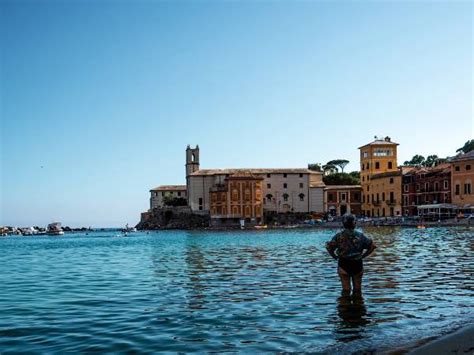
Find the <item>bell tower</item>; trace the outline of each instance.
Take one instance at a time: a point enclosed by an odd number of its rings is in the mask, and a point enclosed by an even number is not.
[[[199,148],[198,144],[194,149],[189,146],[191,145],[188,145],[186,149],[186,181],[187,193],[188,203],[189,205],[190,189],[190,181],[189,176],[194,172],[198,170],[199,170]]]

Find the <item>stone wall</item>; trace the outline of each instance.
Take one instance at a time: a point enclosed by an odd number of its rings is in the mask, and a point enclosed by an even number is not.
[[[155,208],[144,218],[137,224],[136,228],[140,230],[176,229],[184,229],[182,230],[205,228],[209,227],[210,221],[209,215],[203,215],[193,214],[190,208],[186,206],[182,206],[178,207],[171,207]]]

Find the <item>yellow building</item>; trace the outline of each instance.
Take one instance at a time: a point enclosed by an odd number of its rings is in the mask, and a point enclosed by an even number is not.
[[[398,143],[392,142],[389,136],[382,139],[375,139],[374,141],[359,148],[360,152],[360,175],[362,191],[362,213],[367,216],[372,217],[381,216],[401,216],[401,172],[397,166],[397,149]]]
[[[473,189],[474,173],[474,150],[465,154],[462,154],[454,158],[451,162],[452,167],[451,172],[452,203],[463,209],[474,209],[474,193]]]
[[[246,222],[255,223],[259,223],[263,221],[263,195],[262,190],[263,178],[257,175],[240,173],[241,174],[232,174],[225,179],[223,184],[212,187],[210,191],[210,211],[211,221],[214,225],[219,224],[236,224],[243,218]]]

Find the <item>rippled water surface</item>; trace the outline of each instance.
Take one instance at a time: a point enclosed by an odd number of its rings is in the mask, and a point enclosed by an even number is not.
[[[419,338],[438,335],[467,322],[473,322],[474,271],[474,230],[437,228],[423,230],[391,228],[364,229],[378,245],[378,249],[365,263],[364,289],[363,298],[341,297],[335,262],[325,253],[324,244],[336,231],[307,230],[243,232],[168,232],[134,233],[127,237],[118,237],[112,232],[67,235],[60,237],[8,237],[0,239],[0,352],[130,351],[237,351],[241,352],[276,351],[342,352],[392,348]]]

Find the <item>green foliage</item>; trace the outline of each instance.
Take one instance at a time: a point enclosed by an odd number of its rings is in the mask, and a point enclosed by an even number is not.
[[[326,165],[331,166],[336,166],[340,168],[343,173],[344,171],[345,166],[350,162],[348,160],[340,159],[335,159],[337,160],[332,160],[327,163]]]
[[[426,159],[424,165],[424,166],[428,167],[432,167],[437,165],[440,158],[436,155],[429,155]]]
[[[327,185],[359,185],[360,183],[360,178],[357,176],[358,172],[344,173],[340,172],[342,173],[334,173],[323,177],[323,182]]]
[[[166,196],[163,198],[163,202],[165,206],[175,206],[173,207],[180,206],[187,206],[187,201],[186,199],[181,197],[176,197]]]
[[[409,161],[405,161],[404,164],[406,166],[424,166],[425,162],[425,158],[421,155],[416,155]]]
[[[474,150],[474,139],[467,141],[464,145],[464,146],[456,150],[456,152],[460,153],[464,153],[464,154]]]
[[[337,167],[335,165],[329,164],[325,164],[327,165],[323,165],[322,167],[325,175],[337,173],[338,171]]]
[[[312,163],[314,164],[308,164],[308,169],[314,171],[322,172],[322,169],[321,164],[317,163]]]

